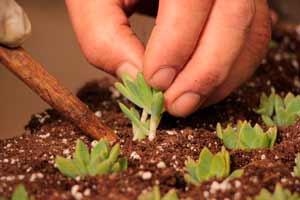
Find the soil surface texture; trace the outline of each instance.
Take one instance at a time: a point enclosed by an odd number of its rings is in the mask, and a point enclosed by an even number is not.
[[[223,144],[216,135],[215,128],[218,121],[224,126],[229,123],[235,124],[239,120],[250,120],[252,124],[259,123],[265,128],[260,118],[253,110],[258,107],[261,94],[265,91],[268,95],[272,86],[283,96],[288,92],[300,94],[300,34],[294,33],[285,34],[276,32],[273,36],[273,40],[278,44],[272,47],[253,78],[220,103],[200,111],[185,119],[179,119],[168,115],[164,115],[155,140],[151,142],[147,140],[140,142],[132,142],[132,130],[129,121],[119,109],[118,101],[127,102],[112,86],[112,80],[109,79],[87,83],[78,93],[78,97],[84,101],[95,113],[102,120],[115,130],[116,134],[120,137],[121,154],[128,158],[128,171],[113,175],[106,175],[74,180],[66,177],[59,172],[54,164],[55,156],[60,155],[66,157],[73,155],[76,140],[80,138],[90,146],[93,141],[78,130],[67,120],[62,117],[54,110],[48,110],[42,113],[34,115],[26,127],[26,130],[22,136],[0,141],[0,196],[10,197],[16,185],[23,182],[29,194],[35,196],[36,200],[73,199],[100,199],[107,200],[122,199],[135,200],[139,194],[155,185],[159,184],[163,194],[172,188],[176,190],[181,198],[202,199],[244,199],[248,196],[253,198],[263,188],[273,191],[277,182],[291,191],[300,193],[300,178],[293,177],[292,173],[294,165],[295,154],[300,152],[300,121],[289,127],[279,129],[278,138],[273,149],[262,149],[245,151],[237,150],[230,151],[231,163],[232,170],[243,168],[245,173],[242,177],[229,180],[211,180],[203,183],[197,187],[186,184],[183,178],[185,171],[185,162],[189,156],[197,160],[202,148],[206,146],[214,153],[219,152]]]

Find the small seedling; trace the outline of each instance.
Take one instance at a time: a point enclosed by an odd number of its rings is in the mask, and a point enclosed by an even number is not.
[[[12,195],[11,200],[34,200],[34,197],[33,196],[29,196],[24,186],[24,185],[21,184],[17,186],[14,191]],[[6,198],[2,197],[0,197],[0,200],[6,200]]]
[[[138,73],[136,80],[133,80],[130,76],[125,74],[122,78],[123,84],[119,82],[115,84],[116,89],[124,96],[130,101],[143,110],[141,115],[135,108],[130,108],[130,109],[121,103],[119,104],[121,109],[124,113],[131,121],[134,135],[133,140],[140,140],[145,139],[148,135],[149,140],[153,140],[156,134],[156,131],[161,119],[162,115],[164,111],[164,100],[163,93],[151,88],[146,82],[142,74],[143,73]]]
[[[143,194],[139,195],[138,200],[179,200],[179,199],[175,190],[171,190],[166,194],[162,197],[161,196],[160,190],[158,186],[154,186],[152,190],[148,192],[142,193]]]
[[[269,128],[265,133],[262,128],[257,124],[253,127],[252,127],[250,123],[246,121],[242,122],[243,121],[239,121],[236,128],[234,128],[230,125],[228,125],[226,129],[223,130],[220,123],[217,124],[217,129],[216,127],[218,137],[222,140],[225,146],[230,149],[246,149],[267,148],[272,148],[275,143],[277,136],[277,129],[278,128],[274,127]]]
[[[125,157],[119,158],[120,148],[119,144],[114,145],[110,150],[109,143],[105,140],[101,140],[92,148],[90,154],[87,146],[81,140],[77,140],[75,151],[73,155],[73,159],[68,159],[58,156],[55,161],[56,166],[63,174],[72,178],[90,176],[100,175],[104,174],[121,172],[127,170],[127,161]]]
[[[270,96],[267,96],[264,92],[262,95],[260,101],[260,105],[256,112],[257,113],[261,115],[262,119],[266,125],[271,126],[289,126],[295,123],[295,122],[300,115],[300,95],[295,96],[291,93],[289,93],[283,98],[276,94],[274,89],[272,89],[271,92]]]
[[[208,148],[204,147],[201,152],[199,156],[199,160],[195,161],[189,158],[186,164],[186,169],[188,173],[184,177],[187,183],[190,183],[195,185],[199,185],[202,181],[206,181],[214,177],[218,178],[222,178],[227,177],[229,176],[233,178],[242,176],[243,172],[243,170],[238,170],[234,171],[230,176],[230,157],[228,150],[227,152],[223,146],[221,151],[214,155],[211,152]]]
[[[294,175],[294,176],[299,177],[300,177],[300,154],[299,152],[296,156],[295,161],[294,173],[293,171]]]
[[[267,190],[266,189],[262,189],[259,195],[254,198],[256,200],[300,200],[300,198],[299,194],[296,193],[292,194],[289,190],[285,189],[284,190],[280,184],[277,184],[275,189],[274,193],[271,193]]]

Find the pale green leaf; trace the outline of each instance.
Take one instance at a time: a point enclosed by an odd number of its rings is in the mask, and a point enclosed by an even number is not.
[[[300,154],[299,152],[296,156],[295,160],[294,175],[294,176],[299,177],[300,177]]]
[[[11,199],[14,200],[29,200],[28,194],[24,186],[22,185],[18,185],[15,190],[13,194]]]
[[[226,167],[225,169],[226,164],[224,158],[223,158],[221,153],[217,153],[213,158],[211,164],[210,175],[215,176],[218,178],[220,178],[224,176],[226,171]]]
[[[77,168],[72,160],[68,159],[58,156],[57,157],[55,161],[56,165],[60,172],[67,176],[72,177],[70,178],[75,178],[79,175],[81,174],[78,168]]]
[[[242,169],[238,169],[234,171],[230,174],[230,176],[228,177],[233,178],[238,178],[242,176],[244,172],[244,170]]]
[[[175,190],[171,190],[166,194],[165,195],[161,200],[179,200],[178,196]]]

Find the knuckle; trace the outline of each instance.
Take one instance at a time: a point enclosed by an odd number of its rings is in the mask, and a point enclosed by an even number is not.
[[[227,76],[226,73],[223,73],[217,70],[213,70],[206,73],[204,79],[200,81],[198,81],[198,91],[204,96],[206,96],[214,90],[224,82]]]
[[[254,19],[256,13],[256,9],[255,2],[252,0],[231,0],[231,2],[226,4],[226,8],[224,8],[224,12],[236,22],[235,24],[238,26],[239,26],[244,29],[248,29],[251,25]]]

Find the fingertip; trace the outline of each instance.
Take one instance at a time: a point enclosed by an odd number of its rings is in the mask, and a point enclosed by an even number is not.
[[[119,66],[116,71],[116,75],[120,78],[125,74],[127,74],[133,78],[137,78],[136,77],[139,71],[138,67],[130,63],[127,62]]]
[[[165,68],[161,68],[157,71],[151,76],[146,76],[146,81],[153,87],[160,90],[165,90],[169,88],[173,82],[176,76],[177,72],[173,67],[163,67]]]
[[[183,94],[182,94],[167,106],[169,113],[177,117],[186,117],[196,111],[201,105],[205,100],[204,98],[201,98],[199,94],[192,92],[187,92]]]

